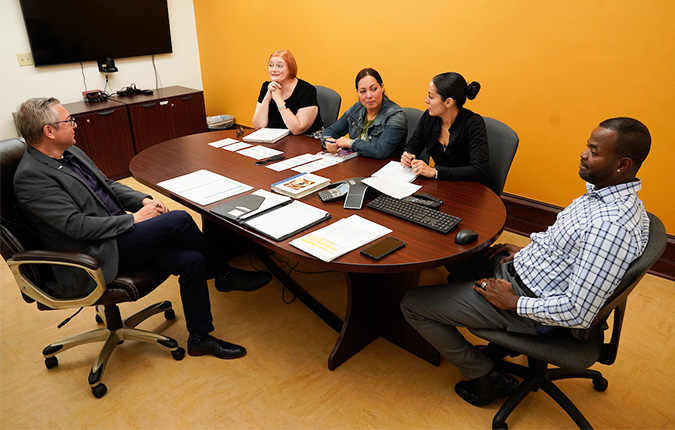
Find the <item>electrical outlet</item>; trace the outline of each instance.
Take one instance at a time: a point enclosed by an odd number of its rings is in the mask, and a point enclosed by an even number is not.
[[[22,53],[20,54],[16,54],[20,66],[29,66],[34,64],[33,58],[31,53]]]

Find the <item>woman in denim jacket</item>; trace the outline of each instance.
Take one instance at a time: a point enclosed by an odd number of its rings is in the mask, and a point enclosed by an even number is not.
[[[326,149],[330,152],[336,152],[341,148],[347,148],[358,153],[363,156],[379,159],[391,157],[398,157],[401,153],[407,131],[407,120],[404,110],[385,95],[382,79],[377,71],[370,68],[362,69],[357,75],[355,82],[359,101],[352,106],[332,125],[324,131],[323,138]]]

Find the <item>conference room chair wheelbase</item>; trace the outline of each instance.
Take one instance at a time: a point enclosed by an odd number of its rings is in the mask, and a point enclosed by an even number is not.
[[[642,255],[630,264],[615,292],[609,298],[587,329],[559,329],[546,336],[534,336],[493,329],[469,329],[472,333],[481,338],[515,353],[527,355],[527,366],[501,360],[496,363],[497,368],[524,379],[515,393],[510,396],[495,415],[492,424],[493,429],[508,429],[506,420],[519,404],[529,393],[541,389],[560,405],[574,421],[581,430],[592,428],[589,422],[575,405],[552,381],[574,378],[591,379],[595,390],[602,392],[608,388],[608,382],[599,371],[588,368],[595,363],[610,365],[616,361],[619,342],[628,296],[665,250],[667,236],[664,226],[656,216],[650,213],[650,232],[648,245]],[[605,343],[604,332],[609,330],[608,322],[612,315],[610,338]],[[549,364],[557,367],[549,369]]]
[[[76,309],[86,307],[97,307],[97,321],[104,323],[105,327],[79,334],[47,346],[43,351],[46,368],[54,368],[59,364],[56,355],[76,346],[104,340],[103,346],[91,369],[88,380],[93,394],[97,399],[106,394],[107,388],[102,381],[107,362],[115,348],[125,340],[135,340],[157,344],[171,351],[174,359],[181,360],[185,355],[185,350],[179,346],[176,340],[160,334],[135,328],[142,322],[154,314],[163,313],[167,320],[175,319],[175,312],[168,300],[150,306],[122,321],[118,303],[137,301],[152,292],[168,278],[169,274],[153,266],[141,267],[120,272],[112,282],[106,284],[99,261],[90,255],[79,252],[44,250],[36,234],[24,224],[16,207],[12,179],[24,152],[25,142],[21,139],[10,139],[0,142],[0,250],[11,271],[24,299],[28,303],[37,302],[38,310]],[[62,291],[73,283],[64,284],[53,274],[56,267],[60,270],[77,270],[79,275],[71,278],[81,278],[96,285],[81,294],[70,294],[68,298],[56,297],[55,291]]]
[[[88,379],[93,394],[96,398],[100,398],[106,394],[108,388],[102,382],[103,374],[108,361],[115,348],[126,340],[134,340],[149,343],[156,343],[170,350],[174,360],[182,360],[186,354],[184,348],[180,347],[175,339],[155,333],[134,328],[139,324],[151,316],[163,312],[166,319],[171,320],[175,319],[175,314],[170,301],[164,301],[152,305],[122,321],[119,306],[113,305],[97,306],[97,321],[105,322],[105,327],[79,334],[51,344],[43,349],[43,355],[45,359],[45,365],[49,370],[59,365],[56,355],[76,346],[103,341],[104,344],[90,371]]]

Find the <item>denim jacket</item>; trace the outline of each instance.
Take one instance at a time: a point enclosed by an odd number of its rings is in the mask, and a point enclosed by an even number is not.
[[[368,141],[357,139],[364,126],[366,111],[365,107],[359,102],[350,107],[338,120],[324,131],[323,137],[329,137],[338,138],[343,136],[348,132],[350,139],[355,139],[352,144],[351,149],[363,156],[379,159],[397,156],[401,154],[407,132],[407,120],[404,110],[384,95],[382,105],[373,123],[368,130]]]

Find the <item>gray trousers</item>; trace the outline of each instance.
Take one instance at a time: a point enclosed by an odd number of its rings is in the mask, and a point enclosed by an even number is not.
[[[451,284],[447,285],[425,286],[409,291],[401,302],[401,309],[406,319],[420,334],[446,358],[461,370],[466,377],[473,379],[487,374],[493,369],[493,362],[465,339],[456,327],[491,328],[535,335],[536,322],[527,318],[519,316],[513,311],[502,310],[494,306],[472,288],[475,280],[489,277],[505,279],[514,285],[514,292],[521,296],[527,295],[509,269],[513,262],[498,263],[505,254],[500,254],[490,260],[480,257],[449,267]]]

